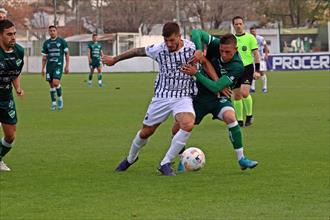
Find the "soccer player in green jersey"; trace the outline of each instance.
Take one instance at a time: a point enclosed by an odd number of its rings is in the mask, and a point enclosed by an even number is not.
[[[88,58],[90,69],[90,73],[88,79],[88,85],[92,86],[92,81],[93,75],[95,68],[97,69],[98,73],[98,84],[101,88],[102,86],[102,69],[101,58],[103,55],[102,46],[97,40],[98,37],[97,34],[93,34],[92,37],[92,43],[91,41],[88,45]]]
[[[21,88],[20,79],[20,74],[24,64],[24,49],[20,45],[16,44],[16,30],[14,25],[11,21],[7,20],[0,20],[0,118],[1,126],[3,130],[4,136],[1,140],[0,145],[0,171],[10,171],[10,169],[3,161],[3,157],[11,150],[13,142],[15,138],[16,129],[17,117],[16,109],[12,91],[13,86],[17,96],[23,96],[25,91]]]
[[[231,34],[225,34],[221,39],[210,36],[208,33],[197,29],[192,30],[192,39],[196,46],[196,51],[192,59],[191,59],[193,63],[206,59],[210,61],[216,72],[219,78],[217,81],[212,81],[203,70],[197,71],[196,67],[192,65],[184,65],[182,69],[183,72],[195,76],[197,80],[198,92],[197,96],[194,98],[193,103],[196,115],[195,124],[198,125],[207,114],[212,114],[214,119],[222,120],[226,123],[228,130],[230,139],[236,154],[238,162],[242,170],[249,168],[254,168],[258,163],[257,161],[253,161],[244,156],[243,144],[241,131],[230,98],[222,91],[226,88],[234,89],[244,71],[244,67],[242,61],[237,52],[237,42],[235,36]],[[202,42],[206,42],[207,46],[207,51],[205,58],[202,54],[203,47]],[[174,127],[174,134],[176,130]]]
[[[239,81],[240,87],[234,90],[234,105],[240,126],[243,126],[243,106],[245,110],[246,116],[245,127],[250,126],[253,122],[253,102],[252,97],[250,94],[250,88],[255,74],[256,76],[260,76],[260,61],[259,57],[258,46],[256,38],[252,34],[244,32],[244,22],[243,18],[239,16],[235,16],[232,20],[233,25],[236,33],[238,51],[240,55],[244,65],[244,73]],[[255,71],[254,67],[253,63],[255,63]]]
[[[48,28],[50,39],[46,40],[43,45],[42,52],[41,52],[43,56],[42,61],[42,68],[41,72],[43,77],[44,77],[46,73],[46,81],[48,81],[50,88],[51,106],[51,110],[56,110],[56,108],[60,110],[63,108],[63,104],[62,90],[60,82],[62,75],[64,62],[63,58],[65,54],[65,63],[64,72],[66,75],[69,71],[69,51],[68,46],[66,41],[58,36],[57,30],[56,26],[52,25]],[[56,94],[57,96],[57,104],[56,101]],[[45,66],[47,68],[45,73]]]

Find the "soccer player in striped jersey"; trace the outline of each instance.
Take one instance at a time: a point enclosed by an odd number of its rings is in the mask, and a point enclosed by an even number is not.
[[[262,82],[262,91],[263,93],[267,93],[267,77],[265,71],[267,71],[267,65],[266,63],[268,59],[269,50],[267,46],[267,44],[263,36],[259,35],[257,35],[255,26],[250,28],[250,33],[256,38],[258,45],[258,49],[260,57],[260,72],[261,76],[260,78]],[[250,91],[253,92],[255,92],[255,79],[253,79],[253,80]]]
[[[244,73],[239,81],[240,87],[234,90],[234,106],[236,111],[238,122],[240,126],[244,126],[243,119],[243,106],[245,111],[246,115],[245,127],[252,125],[253,121],[253,102],[252,97],[250,94],[250,88],[254,75],[260,75],[260,64],[258,48],[257,41],[253,35],[244,31],[244,21],[242,17],[237,16],[232,19],[232,23],[236,32],[235,35],[237,39],[237,43],[238,51],[240,55],[244,65]],[[255,72],[254,67],[253,62],[255,65]]]
[[[192,96],[197,95],[197,88],[192,76],[185,74],[181,71],[181,67],[188,62],[195,52],[195,46],[193,42],[181,38],[180,29],[177,23],[173,22],[168,22],[163,27],[162,34],[164,38],[164,42],[159,44],[152,45],[145,48],[135,48],[127,51],[120,55],[113,57],[103,55],[102,62],[108,65],[113,65],[119,61],[138,56],[147,56],[155,60],[159,66],[159,72],[155,81],[154,95],[149,106],[143,122],[143,126],[138,132],[133,141],[128,156],[117,166],[116,171],[125,171],[130,166],[138,160],[138,154],[141,148],[147,143],[148,139],[156,130],[161,123],[162,123],[172,114],[175,120],[179,124],[179,129],[172,139],[170,146],[164,158],[160,163],[159,171],[164,175],[169,176],[176,175],[171,167],[171,161],[175,158],[186,143],[194,126],[195,114],[192,102]],[[206,64],[203,65],[211,65],[210,63]]]
[[[235,111],[229,96],[222,91],[226,88],[234,89],[237,83],[244,72],[244,68],[243,63],[237,52],[237,40],[233,34],[226,34],[219,39],[212,36],[206,32],[195,28],[192,32],[192,39],[196,46],[196,52],[192,59],[195,62],[204,59],[208,59],[212,64],[219,78],[216,82],[212,80],[201,70],[197,71],[195,67],[191,65],[185,65],[183,68],[183,72],[195,76],[197,80],[198,92],[197,96],[194,98],[193,103],[196,115],[195,125],[198,125],[207,114],[213,114],[213,119],[217,119],[225,122],[228,129],[229,137],[236,154],[238,163],[242,170],[254,168],[258,163],[257,161],[249,160],[244,154],[242,134],[235,115]],[[202,43],[207,43],[207,51],[205,58],[202,51],[204,47]],[[178,170],[182,170],[182,164],[180,164]],[[175,133],[177,128],[173,128],[173,132]]]
[[[12,149],[12,144],[14,141],[16,132],[17,116],[16,108],[12,90],[13,88],[18,96],[23,96],[24,92],[21,87],[20,80],[20,76],[24,63],[24,48],[17,44],[16,43],[16,30],[14,25],[11,21],[4,19],[6,20],[0,20],[0,120],[2,129],[4,133],[4,137],[0,140],[0,171],[10,171],[10,168],[4,163],[3,159],[6,154]]]
[[[48,29],[49,34],[51,38],[44,42],[43,47],[41,52],[42,56],[42,68],[41,73],[43,77],[46,75],[46,81],[48,81],[50,87],[51,107],[52,112],[57,109],[60,110],[62,109],[64,105],[62,93],[61,83],[60,83],[64,65],[64,72],[65,74],[69,73],[69,49],[66,41],[58,36],[57,27],[51,24]],[[64,55],[65,57],[65,67],[64,64]],[[57,104],[56,101],[56,94],[57,96]],[[46,72],[44,71],[46,66]]]

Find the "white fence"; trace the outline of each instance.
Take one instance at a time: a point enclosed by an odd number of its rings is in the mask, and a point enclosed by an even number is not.
[[[122,61],[111,67],[105,65],[102,72],[153,72],[158,71],[158,64],[150,58],[146,57],[137,57]],[[87,56],[86,57],[80,56],[71,56],[70,59],[69,71],[72,73],[76,73],[89,72],[89,68]],[[42,57],[32,56],[34,57],[25,57],[25,64],[23,68],[23,72],[41,72],[42,62]]]

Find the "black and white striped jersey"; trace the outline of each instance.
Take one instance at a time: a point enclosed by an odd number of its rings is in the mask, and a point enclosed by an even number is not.
[[[154,86],[154,97],[161,98],[172,98],[189,97],[193,96],[197,94],[197,87],[195,82],[192,77],[180,71],[181,66],[187,63],[190,57],[194,54],[195,46],[193,42],[183,39],[184,45],[180,50],[170,53],[165,43],[156,44],[146,47],[146,54],[157,62],[159,66],[159,72],[156,78]]]

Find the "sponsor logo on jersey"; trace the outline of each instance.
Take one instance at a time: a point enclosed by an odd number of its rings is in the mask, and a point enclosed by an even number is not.
[[[16,65],[19,66],[21,65],[22,61],[21,59],[17,59],[16,61]]]
[[[14,110],[10,110],[8,113],[8,115],[12,118],[14,118],[16,113],[15,112]]]

